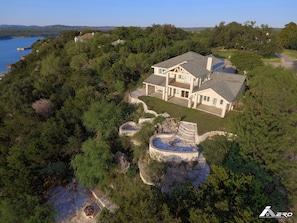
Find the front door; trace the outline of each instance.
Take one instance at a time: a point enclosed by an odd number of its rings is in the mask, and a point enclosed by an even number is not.
[[[183,91],[182,89],[181,96],[187,98],[188,98],[189,92],[187,91]]]

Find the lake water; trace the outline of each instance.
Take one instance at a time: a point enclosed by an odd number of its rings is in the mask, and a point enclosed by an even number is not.
[[[42,37],[29,37],[27,38],[14,38],[6,40],[0,40],[0,73],[3,73],[8,72],[7,64],[13,64],[20,60],[21,60],[21,56],[25,56],[31,52],[31,49],[22,51],[18,51],[17,48],[30,46],[35,42],[38,40],[44,38]]]

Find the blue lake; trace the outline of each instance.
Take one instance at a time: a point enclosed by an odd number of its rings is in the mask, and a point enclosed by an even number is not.
[[[38,40],[44,38],[42,37],[30,37],[26,38],[14,38],[6,40],[0,40],[0,73],[7,72],[8,72],[7,64],[13,64],[20,60],[21,60],[21,56],[25,56],[31,52],[31,50],[18,51],[17,48],[30,46],[35,42]]]

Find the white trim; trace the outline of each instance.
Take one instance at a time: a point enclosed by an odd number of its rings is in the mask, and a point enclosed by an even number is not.
[[[210,91],[214,92],[216,94],[222,98],[229,103],[233,103],[229,101],[215,91],[211,88],[206,88],[208,89],[200,90],[199,92],[199,90],[193,93],[197,93],[201,95],[208,95],[206,94],[205,93],[205,92]]]

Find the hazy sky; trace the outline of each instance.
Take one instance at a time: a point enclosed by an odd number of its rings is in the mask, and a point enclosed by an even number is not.
[[[243,23],[246,21],[256,21],[256,25],[266,24],[272,27],[282,28],[286,24],[292,21],[297,23],[297,0],[0,0],[0,24],[41,25],[53,25],[57,24],[66,25],[109,26],[150,26],[153,24],[171,24],[177,27],[206,27],[218,25],[222,21],[229,23],[233,21]]]

